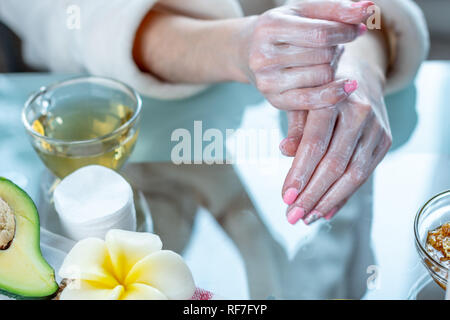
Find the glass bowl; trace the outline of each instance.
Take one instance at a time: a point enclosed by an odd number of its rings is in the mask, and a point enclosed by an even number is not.
[[[441,193],[435,196],[425,203],[416,215],[414,223],[415,244],[419,256],[423,264],[435,282],[445,290],[446,289],[448,282],[449,267],[429,253],[426,247],[428,232],[437,228],[450,221],[450,190]]]

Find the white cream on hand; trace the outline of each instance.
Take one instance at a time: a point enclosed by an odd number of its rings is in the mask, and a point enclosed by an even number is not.
[[[126,180],[120,175],[111,169],[102,166],[94,165],[81,168],[68,176],[56,187],[54,194],[54,198],[55,208],[59,216],[64,233],[69,237],[75,240],[79,240],[90,237],[95,237],[104,238],[107,232],[112,229],[119,229],[132,231],[136,231],[136,213],[134,205],[132,188]]]

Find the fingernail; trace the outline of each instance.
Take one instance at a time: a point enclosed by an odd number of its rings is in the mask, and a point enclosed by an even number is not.
[[[299,194],[298,189],[294,188],[289,188],[285,193],[283,197],[283,201],[288,205],[292,205],[295,201]]]
[[[288,156],[290,155],[286,149],[287,144],[293,141],[293,138],[288,137],[288,138],[283,139],[280,143],[279,148],[283,155]]]
[[[358,2],[352,3],[351,6],[357,8],[364,7],[368,7],[373,5],[375,4],[371,1],[360,1]]]
[[[323,215],[320,211],[314,210],[304,219],[305,224],[308,225],[309,225],[315,222],[324,216]]]
[[[288,140],[288,138],[283,139],[280,143],[279,148],[283,155],[286,155],[285,145],[287,144]]]
[[[289,211],[287,215],[287,219],[290,224],[295,225],[301,218],[302,220],[305,215],[305,210],[299,207],[295,207]]]
[[[357,90],[358,86],[358,82],[354,80],[349,80],[351,81],[347,81],[344,86],[344,91],[348,94],[350,94]]]
[[[325,217],[325,219],[329,221],[330,220],[333,218],[338,211],[338,208],[335,208],[331,210]]]
[[[367,30],[368,30],[366,25],[364,24],[360,24],[358,27],[358,36],[361,36],[367,32]]]

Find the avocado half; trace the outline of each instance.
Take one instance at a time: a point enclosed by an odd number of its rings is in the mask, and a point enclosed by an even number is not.
[[[0,292],[14,298],[20,298],[24,299],[35,298],[49,298],[53,296],[58,289],[58,285],[55,280],[54,270],[46,261],[42,255],[40,247],[40,229],[39,216],[35,205],[31,198],[20,188],[12,182],[6,179],[0,177]]]

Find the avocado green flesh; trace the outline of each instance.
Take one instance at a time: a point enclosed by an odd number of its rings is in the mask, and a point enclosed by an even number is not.
[[[4,250],[0,250],[0,291],[7,292],[8,296],[27,298],[42,298],[51,296],[58,290],[58,286],[55,280],[54,271],[50,265],[46,262],[42,255],[40,248],[40,228],[38,212],[31,198],[20,188],[10,181],[0,177],[0,198],[7,203],[12,210],[16,223],[15,235],[8,249]]]

